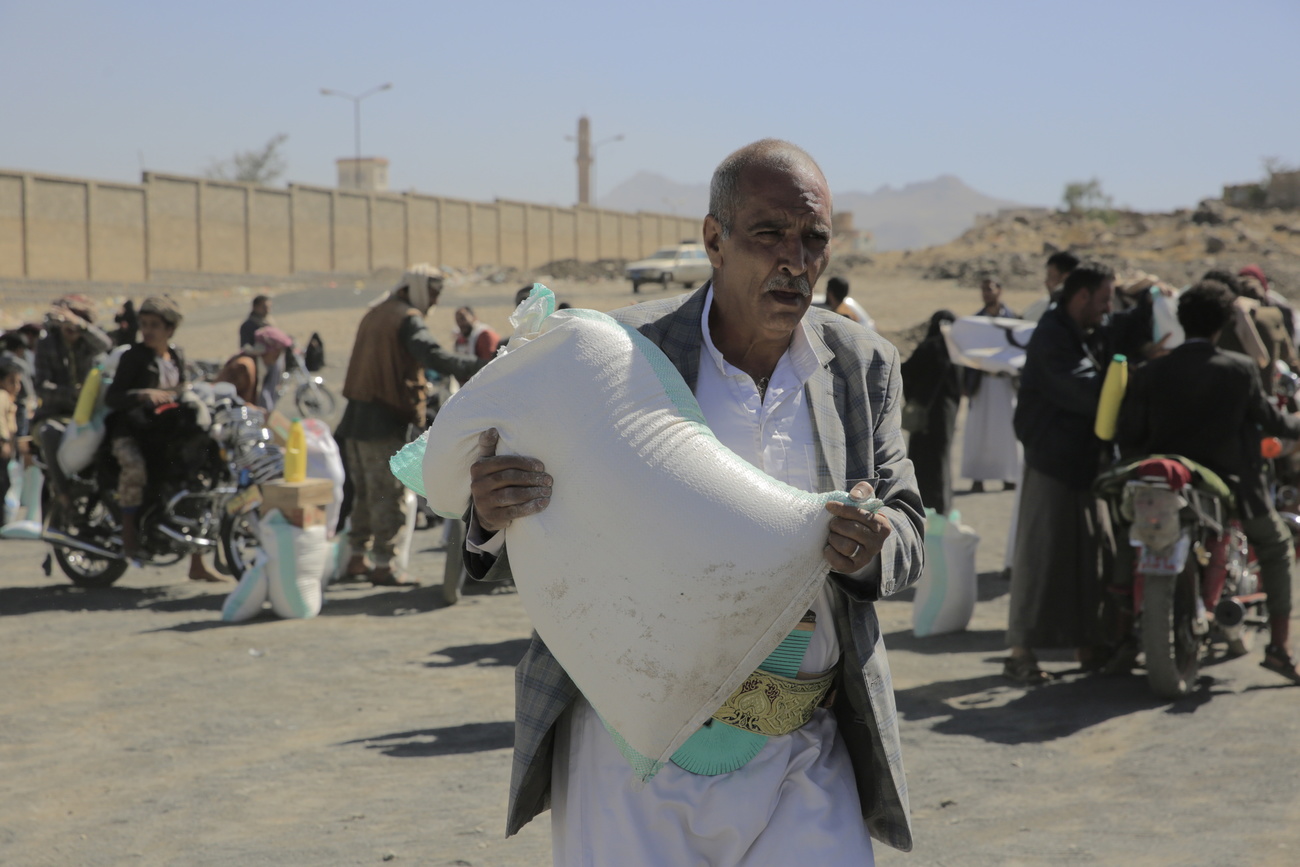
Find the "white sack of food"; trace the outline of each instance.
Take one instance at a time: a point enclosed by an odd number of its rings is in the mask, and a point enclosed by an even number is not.
[[[924,572],[916,590],[913,606],[913,632],[918,637],[961,631],[969,625],[977,599],[976,552],[980,537],[973,529],[960,523],[960,512],[954,511],[945,517],[927,508]]]
[[[268,599],[277,616],[288,619],[315,617],[322,607],[322,579],[329,564],[330,548],[325,537],[325,527],[321,525],[303,528],[295,527],[278,510],[274,510],[261,520],[260,535],[267,558]]]
[[[535,456],[554,478],[553,497],[545,512],[515,521],[505,533],[517,589],[534,627],[598,713],[640,754],[662,763],[711,715],[799,622],[829,570],[822,556],[830,515],[823,506],[831,499],[849,502],[847,493],[809,494],[774,480],[724,447],[708,428],[694,396],[665,355],[642,335],[593,310],[567,310],[519,324],[506,353],[493,360],[444,405],[425,437],[422,482],[431,507],[445,517],[460,517],[469,499],[469,468],[477,453],[479,432],[494,426],[501,435],[497,453]]]
[[[247,568],[235,589],[228,596],[222,608],[222,620],[226,622],[242,622],[252,618],[261,612],[269,597],[269,583],[266,569],[268,558],[264,551],[259,550],[255,555],[253,563]]]
[[[991,373],[1019,374],[1024,366],[1026,349],[1037,323],[1016,319],[982,316],[966,316],[940,326],[951,360],[955,363]]]
[[[340,451],[327,423],[320,419],[307,418],[301,420],[307,445],[307,477],[312,478],[324,478],[332,481],[334,494],[333,499],[326,507],[326,532],[328,539],[336,536],[338,520],[343,500],[343,488],[346,475]]]

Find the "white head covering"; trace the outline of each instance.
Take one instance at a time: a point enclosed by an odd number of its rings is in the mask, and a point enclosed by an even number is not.
[[[410,266],[399,282],[394,288],[371,304],[373,306],[395,296],[405,288],[408,292],[408,297],[412,306],[420,310],[422,314],[427,313],[431,305],[428,290],[428,278],[444,279],[445,275],[440,269],[428,263],[419,263]]]

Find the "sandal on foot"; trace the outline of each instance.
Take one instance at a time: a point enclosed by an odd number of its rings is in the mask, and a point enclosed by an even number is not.
[[[388,567],[381,567],[374,570],[369,576],[369,580],[372,585],[379,586],[406,587],[413,586],[417,586],[419,582],[408,579],[394,572]]]
[[[1008,657],[1004,663],[1003,676],[1021,685],[1032,686],[1046,683],[1051,679],[1051,675],[1040,668],[1034,659],[1027,657]]]
[[[1300,684],[1300,670],[1297,670],[1296,661],[1285,648],[1274,645],[1269,645],[1265,648],[1263,661],[1260,663],[1261,667],[1280,675],[1294,683]]]

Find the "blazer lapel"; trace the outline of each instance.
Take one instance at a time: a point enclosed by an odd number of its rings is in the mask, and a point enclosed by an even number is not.
[[[831,369],[834,353],[826,344],[816,328],[807,328],[809,339],[820,365],[805,386],[805,394],[809,402],[817,446],[819,490],[823,492],[844,490],[846,471],[846,443],[843,423],[837,408],[835,392],[836,378]]]
[[[700,324],[706,296],[711,283],[706,283],[691,296],[666,322],[660,348],[679,372],[693,394],[696,388],[703,336]]]

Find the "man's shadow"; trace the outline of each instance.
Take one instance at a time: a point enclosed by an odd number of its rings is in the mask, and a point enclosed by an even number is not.
[[[1192,693],[1173,702],[1154,696],[1143,673],[1111,677],[1082,675],[1077,672],[1066,672],[1050,683],[1030,688],[1019,687],[995,673],[972,678],[936,682],[895,692],[900,717],[910,721],[936,720],[930,728],[936,733],[969,736],[1000,744],[1043,743],[1063,738],[1112,719],[1164,707],[1169,714],[1192,714],[1217,695],[1227,694],[1231,691],[1215,687],[1216,679],[1203,675]]]
[[[498,721],[464,724],[432,729],[406,731],[341,742],[340,746],[362,744],[368,749],[378,751],[387,756],[401,758],[423,758],[507,749],[512,748],[514,741],[514,722]]]

